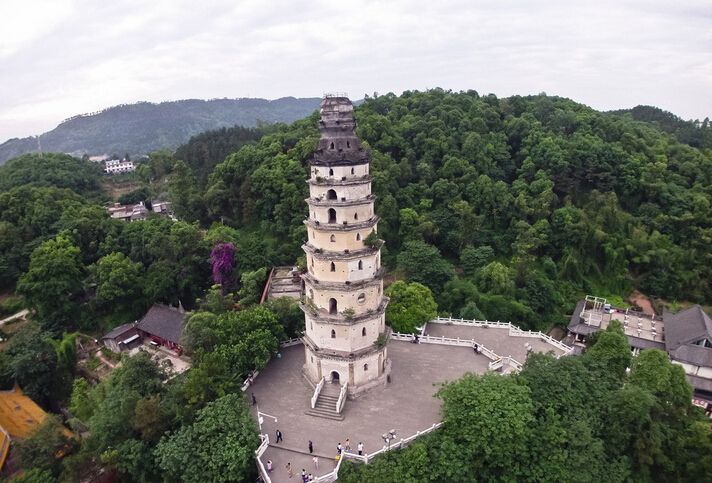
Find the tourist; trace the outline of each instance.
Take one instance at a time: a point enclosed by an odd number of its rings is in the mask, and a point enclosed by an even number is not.
[[[477,343],[475,343],[474,346],[474,350],[475,354],[478,354],[479,352],[479,347]]]
[[[256,402],[256,398],[253,392],[252,394],[252,404],[253,406],[257,404]]]
[[[293,473],[291,465],[291,463],[288,463],[286,466],[287,471],[289,479],[293,477]]]
[[[310,454],[313,453],[313,442],[310,440],[309,439],[308,446]]]
[[[337,445],[337,451],[338,455],[341,455],[342,453],[342,446],[340,442]]]
[[[345,442],[345,450],[348,452],[352,451],[351,450],[350,444],[350,440],[348,438]]]
[[[278,442],[282,441],[282,434],[280,430],[276,430],[276,443],[280,443]]]
[[[270,472],[273,470],[273,464],[271,460],[268,460],[267,463],[267,471]]]
[[[314,456],[313,461],[313,462],[315,469],[319,469],[319,460],[317,456]]]
[[[357,447],[359,456],[363,454],[363,445],[360,441]]]

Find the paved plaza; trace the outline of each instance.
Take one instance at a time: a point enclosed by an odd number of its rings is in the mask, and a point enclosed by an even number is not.
[[[556,356],[564,354],[563,350],[537,337],[520,337],[510,336],[508,329],[504,328],[458,325],[451,325],[431,322],[426,325],[425,334],[434,337],[459,338],[465,340],[472,340],[492,351],[500,357],[511,357],[522,364],[526,361],[528,346],[535,352],[547,353],[552,350]]]
[[[376,389],[361,396],[356,400],[347,401],[343,411],[344,421],[335,421],[306,415],[314,391],[300,373],[305,360],[304,347],[300,345],[284,348],[280,358],[274,358],[255,380],[255,384],[247,390],[248,397],[254,392],[260,412],[276,417],[278,422],[263,416],[262,432],[270,435],[270,446],[262,457],[263,463],[272,460],[274,469],[270,476],[274,483],[293,481],[288,478],[285,467],[288,462],[292,464],[296,479],[301,473],[302,468],[315,475],[322,475],[334,469],[337,443],[344,444],[347,437],[354,452],[359,442],[363,442],[365,453],[373,453],[385,445],[380,435],[395,428],[399,440],[424,430],[440,421],[439,411],[441,400],[433,397],[439,388],[435,383],[456,380],[467,372],[484,373],[490,360],[468,348],[394,341],[388,343],[388,355],[392,362],[391,382],[383,389]],[[320,458],[320,470],[315,470],[307,448],[309,439],[314,442],[314,453]],[[283,441],[275,444],[277,428],[283,433]],[[253,407],[253,414],[257,414],[257,407]]]

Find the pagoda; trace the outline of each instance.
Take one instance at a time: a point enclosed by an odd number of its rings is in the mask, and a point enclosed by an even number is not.
[[[347,386],[349,396],[354,397],[363,391],[383,384],[390,369],[387,353],[388,330],[385,324],[385,310],[389,300],[383,293],[383,277],[386,271],[381,265],[381,241],[377,240],[368,245],[363,242],[376,230],[379,217],[374,214],[375,197],[371,191],[372,178],[369,173],[370,153],[363,148],[355,132],[356,126],[352,104],[345,94],[325,95],[319,109],[321,117],[319,127],[322,135],[311,163],[310,192],[306,201],[309,207],[309,215],[305,222],[308,229],[308,242],[303,245],[308,270],[303,275],[305,300],[302,306],[305,313],[306,330],[303,339],[306,353],[305,374],[314,385],[322,380]]]

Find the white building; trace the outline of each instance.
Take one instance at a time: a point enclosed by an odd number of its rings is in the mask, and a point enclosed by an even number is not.
[[[109,160],[105,162],[105,173],[110,174],[135,171],[135,167],[133,161],[117,160]]]

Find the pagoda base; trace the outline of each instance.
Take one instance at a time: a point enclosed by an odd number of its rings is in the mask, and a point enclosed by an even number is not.
[[[387,346],[358,355],[339,356],[332,353],[328,354],[322,354],[318,351],[314,351],[309,345],[305,343],[305,350],[306,362],[303,368],[303,374],[313,388],[323,377],[326,383],[342,385],[348,383],[347,393],[349,398],[353,399],[370,390],[385,387],[389,379],[391,368],[391,363],[387,356]]]

